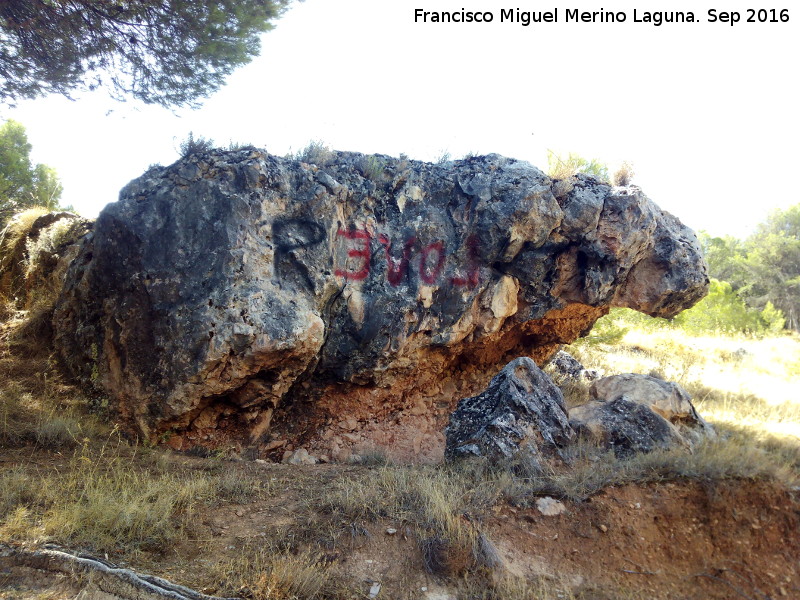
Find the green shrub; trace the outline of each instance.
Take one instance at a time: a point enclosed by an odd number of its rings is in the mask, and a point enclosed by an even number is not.
[[[196,138],[194,137],[193,132],[190,131],[186,139],[181,142],[179,147],[181,156],[184,158],[194,154],[200,154],[210,152],[214,147],[214,141],[200,136]]]
[[[608,314],[597,321],[588,335],[574,343],[579,346],[618,343],[632,329],[651,331],[667,328],[678,328],[690,334],[718,333],[733,334],[741,333],[748,334],[776,334],[784,330],[785,320],[783,313],[769,302],[762,310],[749,307],[728,282],[712,279],[708,295],[693,307],[680,313],[671,320],[651,317],[628,308],[612,308]]]
[[[359,167],[364,177],[374,182],[377,182],[381,180],[383,176],[385,168],[385,164],[383,160],[376,156],[365,156],[360,162]]]
[[[777,331],[783,328],[782,315],[771,304],[762,311],[748,307],[728,282],[712,279],[708,295],[693,307],[684,311],[675,317],[674,324],[691,333],[708,332],[737,333],[762,333],[766,331]]]
[[[556,180],[561,180],[568,179],[578,174],[584,174],[593,177],[602,182],[609,182],[608,167],[597,159],[588,160],[574,153],[570,153],[565,157],[548,149],[548,176]]]
[[[302,150],[297,153],[293,158],[299,161],[320,166],[326,166],[334,157],[334,152],[326,145],[321,140],[312,141]]]

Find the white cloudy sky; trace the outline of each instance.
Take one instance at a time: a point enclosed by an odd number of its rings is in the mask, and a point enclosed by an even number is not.
[[[634,162],[637,182],[651,198],[694,228],[743,236],[772,209],[800,202],[794,179],[800,157],[798,61],[800,54],[800,9],[790,9],[789,23],[707,23],[708,9],[746,10],[743,2],[701,3],[612,0],[595,4],[512,4],[499,0],[392,0],[309,0],[294,6],[263,40],[262,57],[233,74],[227,86],[205,102],[203,109],[175,113],[159,108],[115,103],[100,92],[73,102],[57,97],[22,103],[15,109],[0,108],[0,118],[13,118],[26,125],[36,160],[56,167],[65,185],[64,201],[90,217],[116,198],[119,189],[153,163],[169,164],[177,159],[177,147],[190,131],[224,144],[232,141],[259,145],[278,155],[303,147],[310,140],[322,140],[333,148],[434,160],[447,150],[455,159],[465,154],[498,152],[546,167],[546,149],[598,158],[613,166],[625,159]],[[548,10],[558,7],[562,22],[565,9],[627,11],[628,23],[565,23],[524,26],[498,22],[501,8]],[[432,10],[491,10],[496,16],[493,24],[414,24],[414,7]],[[631,22],[634,10],[693,10],[701,23],[654,26]]]

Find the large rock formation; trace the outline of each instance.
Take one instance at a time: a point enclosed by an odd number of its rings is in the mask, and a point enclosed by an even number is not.
[[[57,344],[63,363],[77,377],[108,392],[127,427],[152,440],[162,436],[176,447],[236,441],[282,452],[301,446],[343,457],[352,447],[387,446],[398,456],[441,457],[446,417],[459,399],[479,392],[506,362],[523,354],[540,362],[585,332],[612,306],[628,306],[652,315],[671,316],[699,300],[707,292],[707,274],[694,234],[635,188],[615,188],[583,176],[556,183],[530,164],[494,155],[440,164],[336,152],[320,164],[309,164],[248,150],[190,155],[169,167],[152,169],[123,189],[119,201],[105,208],[72,267],[56,314]]]

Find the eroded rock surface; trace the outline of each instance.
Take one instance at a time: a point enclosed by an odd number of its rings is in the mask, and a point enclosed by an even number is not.
[[[279,158],[253,149],[192,155],[166,168],[153,168],[122,190],[119,201],[106,207],[72,267],[56,313],[57,346],[65,366],[87,384],[106,390],[128,428],[150,439],[165,439],[177,449],[199,444],[260,444],[281,453],[302,446],[340,459],[353,449],[384,446],[400,457],[441,458],[446,418],[458,399],[478,393],[506,362],[523,354],[540,362],[583,333],[612,306],[628,306],[657,316],[671,316],[699,300],[706,292],[708,277],[694,234],[635,188],[614,188],[582,176],[557,184],[528,163],[493,155],[440,164],[336,152],[319,165]]]
[[[647,375],[632,373],[626,373],[602,378],[594,382],[589,389],[590,398],[602,401],[610,401],[620,397],[648,406],[652,410],[671,422],[676,424],[680,422],[699,427],[705,427],[706,423],[698,413],[692,403],[688,392],[678,384]]]
[[[477,396],[461,400],[451,415],[446,431],[445,458],[451,459],[472,456],[484,456],[494,462],[517,457],[520,451],[525,452],[527,458],[539,464],[545,459],[557,456],[560,449],[566,446],[575,436],[569,424],[567,413],[561,391],[543,371],[529,358],[522,357],[510,362],[491,381],[486,390]]]

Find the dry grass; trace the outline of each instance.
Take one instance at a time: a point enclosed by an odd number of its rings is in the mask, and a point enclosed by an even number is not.
[[[332,519],[349,523],[382,520],[394,523],[397,528],[410,527],[415,533],[427,571],[438,575],[453,576],[460,575],[493,560],[487,553],[476,517],[499,499],[502,490],[495,485],[495,477],[481,468],[481,478],[474,477],[478,472],[468,464],[450,466],[424,467],[385,466],[373,469],[358,477],[338,479],[333,488],[323,498],[315,500],[322,512],[330,515]]]
[[[20,387],[13,382],[0,385],[0,448],[14,448],[33,444],[36,448],[51,451],[59,451],[68,450],[76,446],[79,440],[89,435],[94,435],[102,429],[94,418],[79,414],[79,408],[73,405],[85,402],[80,396],[65,398],[47,397],[52,391],[44,384],[45,391],[39,395],[21,391]]]
[[[296,553],[267,543],[258,544],[248,543],[238,550],[236,558],[221,563],[214,568],[214,579],[219,582],[222,593],[239,595],[256,600],[308,600],[345,597],[343,584],[320,554],[308,549]]]
[[[42,473],[39,468],[17,468],[0,476],[5,491],[0,506],[4,520],[0,526],[0,538],[21,539],[29,541],[51,541],[108,552],[125,548],[157,548],[177,538],[188,525],[196,505],[212,495],[213,486],[209,477],[202,474],[160,474],[132,466],[131,457],[122,457],[119,439],[97,451],[86,441],[63,470]],[[26,526],[22,529],[19,524],[24,520]]]
[[[32,207],[15,215],[8,223],[2,234],[0,241],[0,266],[5,266],[2,261],[2,257],[6,257],[11,254],[18,243],[27,235],[36,219],[45,214],[50,212],[47,208],[41,207]]]
[[[632,164],[626,161],[624,161],[614,173],[612,177],[612,183],[616,186],[620,186],[622,187],[630,185],[635,174]]]
[[[333,160],[335,153],[323,142],[318,140],[316,141],[310,141],[306,147],[298,152],[294,157],[295,159],[305,163],[314,164],[321,167],[325,166]]]
[[[578,345],[568,350],[587,367],[598,369],[606,375],[629,372],[652,374],[679,383],[689,392],[699,413],[717,428],[719,437],[696,448],[693,454],[677,452],[657,453],[639,457],[627,463],[623,471],[647,465],[659,477],[726,478],[737,477],[746,478],[765,477],[777,479],[794,486],[800,477],[800,399],[795,391],[800,388],[800,338],[796,335],[761,337],[709,335],[690,335],[674,329],[664,330],[633,329],[627,332],[619,345]],[[648,471],[628,477],[648,479]]]
[[[590,586],[581,585],[577,587],[566,581],[560,581],[555,578],[541,577],[534,580],[529,580],[506,573],[501,576],[468,579],[461,582],[458,592],[458,600],[465,600],[637,600],[651,597],[635,594],[620,587],[611,594]]]
[[[765,337],[689,335],[673,329],[650,331],[636,329],[626,333],[618,346],[583,346],[570,349],[586,366],[600,369],[608,374],[628,372],[653,373],[682,385],[690,392],[698,409],[707,418],[718,424],[748,428],[754,436],[773,434],[800,441],[800,399],[795,391],[800,388],[800,338],[796,335]]]

